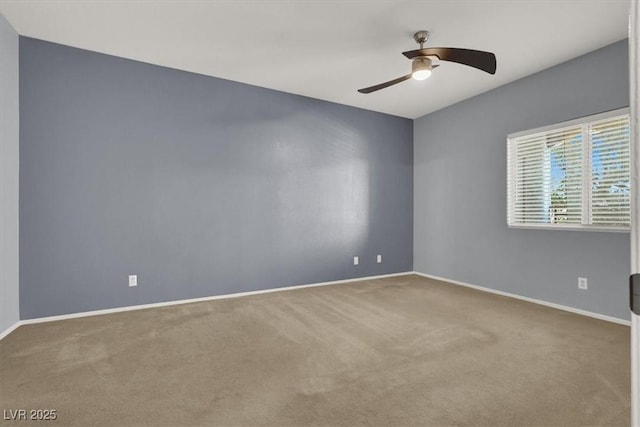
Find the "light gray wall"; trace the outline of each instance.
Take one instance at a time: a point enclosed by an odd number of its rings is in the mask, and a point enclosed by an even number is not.
[[[0,14],[0,334],[19,321],[19,317],[18,219],[19,138],[18,73],[18,35],[4,17]]]
[[[25,319],[37,317],[406,271],[412,270],[413,182],[412,121],[405,119],[199,75],[159,67],[22,37],[20,41],[21,92],[20,225],[21,316]],[[138,288],[127,287],[128,274],[138,274]],[[384,262],[376,265],[375,254],[382,254]],[[354,255],[360,256],[360,266],[353,266]]]
[[[414,121],[414,266],[417,271],[625,319],[629,319],[627,278],[630,270],[629,233],[510,229],[506,226],[506,136],[510,133],[551,124],[628,105],[628,64],[627,41],[621,41],[612,45],[423,117]],[[589,278],[589,291],[577,290],[578,276]]]

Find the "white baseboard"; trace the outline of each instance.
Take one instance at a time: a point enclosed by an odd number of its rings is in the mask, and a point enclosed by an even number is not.
[[[22,320],[0,335],[0,339],[5,337],[19,326],[24,325],[64,320],[69,319],[92,316],[144,309],[161,307],[208,301],[221,299],[234,298],[252,295],[315,287],[341,284],[369,280],[387,278],[414,274],[413,270],[406,272],[357,278],[292,286],[245,292],[189,299],[139,305],[122,307],[61,315]]]
[[[21,325],[21,322],[19,321],[17,322],[5,330],[0,333],[0,340],[7,336]]]
[[[565,311],[590,317],[606,321],[623,325],[630,326],[631,322],[627,320],[588,311],[571,307],[545,301],[519,295],[485,287],[463,282],[441,277],[414,271],[413,273],[420,276],[431,279],[441,281],[482,291],[521,300],[549,307]]]
[[[205,297],[164,302],[130,306],[84,312],[30,319],[21,320],[0,334],[0,341],[7,336],[21,325],[33,324],[114,313],[184,304],[247,296],[268,293],[307,288],[333,285],[409,275],[413,274],[427,278],[483,291],[526,301],[598,319],[629,326],[631,321],[625,320],[588,311],[523,296],[442,277],[427,274],[416,271],[398,273],[341,280],[300,285],[262,290],[220,295]]]

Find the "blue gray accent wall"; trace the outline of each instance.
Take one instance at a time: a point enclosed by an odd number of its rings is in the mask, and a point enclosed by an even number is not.
[[[630,270],[629,233],[511,229],[506,225],[506,138],[508,134],[627,106],[629,102],[627,41],[622,41],[415,120],[414,125],[414,266],[417,271],[623,319],[629,319],[627,278]],[[578,276],[589,278],[589,289],[585,291],[577,289]]]
[[[20,306],[22,319],[94,310],[408,271],[412,269],[413,229],[413,153],[411,120],[152,65],[22,37],[20,41],[20,146]],[[129,289],[126,276],[137,273],[139,286]],[[383,264],[376,264],[376,254],[383,254]],[[353,256],[360,256],[360,265],[353,266]]]
[[[19,108],[18,103],[19,73],[18,64],[19,38],[17,33],[1,14],[0,16],[0,336],[20,320],[19,311],[19,238],[18,233],[19,213],[18,209],[19,189]]]

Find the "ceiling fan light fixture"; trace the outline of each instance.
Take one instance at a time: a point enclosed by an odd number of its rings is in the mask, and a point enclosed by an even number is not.
[[[430,59],[425,57],[426,58],[417,58],[413,60],[412,65],[412,73],[411,75],[413,79],[418,80],[424,80],[430,76],[432,72],[432,64]]]
[[[415,80],[424,80],[428,78],[431,74],[431,70],[426,69],[424,70],[419,70],[412,73],[412,78]]]

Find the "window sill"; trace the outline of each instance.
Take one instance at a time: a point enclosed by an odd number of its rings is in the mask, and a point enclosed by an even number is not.
[[[614,227],[592,226],[573,224],[569,225],[553,224],[508,224],[508,228],[519,229],[533,229],[554,230],[577,231],[602,232],[619,233],[630,233],[630,228],[626,227]]]

